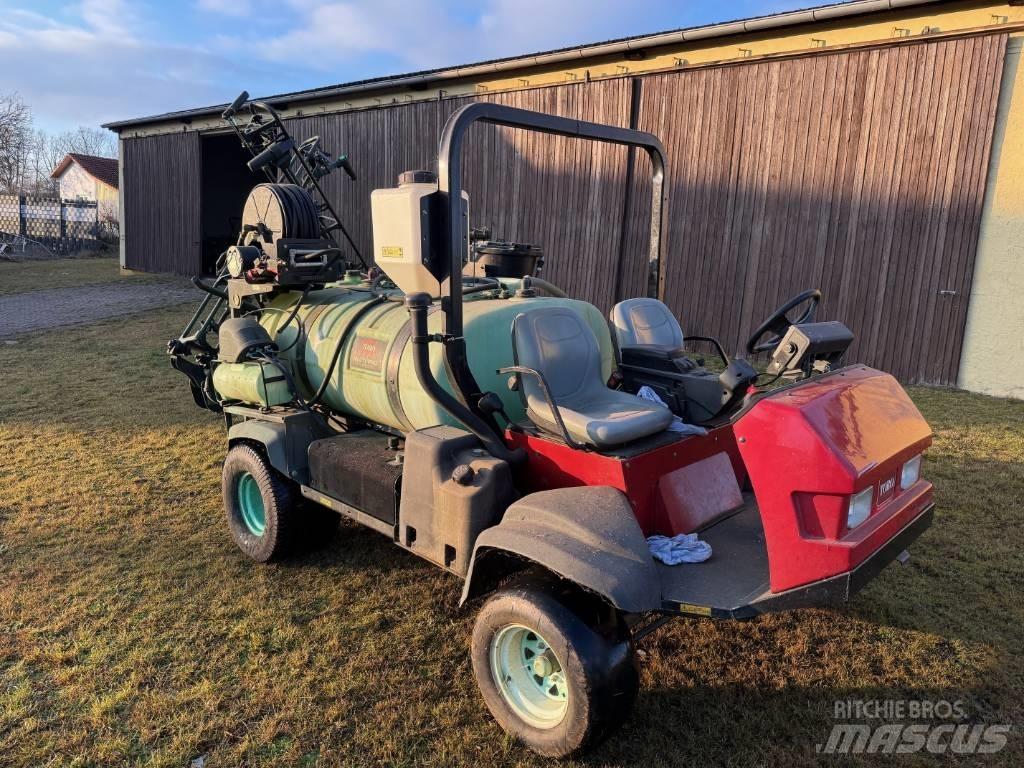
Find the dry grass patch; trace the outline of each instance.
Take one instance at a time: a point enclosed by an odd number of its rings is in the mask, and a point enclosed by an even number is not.
[[[346,524],[331,544],[286,564],[256,567],[234,549],[222,519],[218,488],[224,436],[218,419],[193,407],[183,378],[168,368],[162,346],[182,325],[189,308],[184,307],[33,337],[0,350],[8,391],[0,406],[0,578],[0,763],[18,766],[187,765],[202,754],[208,766],[521,766],[547,764],[505,739],[477,695],[466,650],[474,611],[457,609],[457,580],[394,547],[377,534]],[[937,485],[937,522],[916,546],[908,568],[889,567],[847,610],[792,613],[741,624],[681,621],[644,643],[643,686],[634,717],[621,734],[585,761],[583,765],[802,765],[821,761],[814,749],[831,731],[833,701],[843,698],[962,699],[981,722],[1021,724],[1024,683],[1019,589],[1024,580],[1021,504],[1024,499],[1024,404],[947,391],[916,388],[912,394],[938,433],[924,471]],[[1017,733],[991,764],[1018,765],[1024,755]]]
[[[0,296],[30,291],[104,284],[125,281],[145,283],[166,280],[181,280],[181,278],[141,273],[121,274],[118,258],[105,256],[79,258],[38,260],[19,262],[0,261]]]

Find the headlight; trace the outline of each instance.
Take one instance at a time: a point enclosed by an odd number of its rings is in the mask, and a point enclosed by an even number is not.
[[[902,490],[906,490],[916,483],[920,476],[920,471],[922,459],[922,455],[919,454],[905,463],[902,468],[900,486]]]
[[[869,516],[872,508],[873,496],[873,487],[869,487],[851,497],[848,511],[847,522],[849,528],[852,529],[864,522]]]

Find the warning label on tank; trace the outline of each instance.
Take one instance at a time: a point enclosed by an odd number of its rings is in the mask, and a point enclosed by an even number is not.
[[[356,336],[349,358],[349,366],[353,368],[378,373],[382,372],[386,348],[386,341],[370,337]]]

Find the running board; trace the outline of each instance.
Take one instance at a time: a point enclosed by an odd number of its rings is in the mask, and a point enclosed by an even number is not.
[[[397,540],[396,526],[379,519],[311,487],[304,485],[300,487],[303,496],[348,518],[362,525],[387,536],[393,540]]]

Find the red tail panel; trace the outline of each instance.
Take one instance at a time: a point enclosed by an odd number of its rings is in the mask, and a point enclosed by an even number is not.
[[[782,390],[761,400],[734,425],[734,433],[760,507],[769,557],[771,590],[778,592],[849,571],[896,534],[931,503],[932,486],[921,479],[906,490],[899,487],[902,464],[931,445],[932,431],[910,399],[893,377],[863,366],[855,366],[794,388]],[[868,520],[850,530],[845,521],[851,495],[869,487],[875,489]]]

